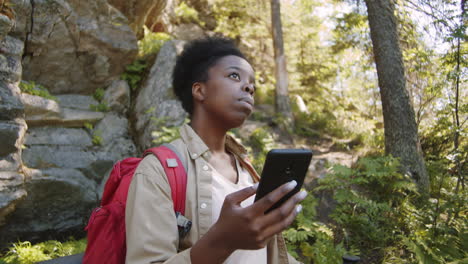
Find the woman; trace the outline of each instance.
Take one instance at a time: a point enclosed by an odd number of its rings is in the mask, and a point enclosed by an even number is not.
[[[126,224],[127,246],[126,263],[271,263],[297,263],[294,259],[288,256],[281,232],[290,225],[302,208],[299,204],[306,196],[306,192],[300,192],[291,198],[279,208],[268,213],[264,214],[273,204],[295,187],[295,181],[287,183],[253,204],[258,176],[246,159],[246,152],[243,146],[225,133],[231,129],[241,126],[253,110],[255,87],[254,70],[244,56],[235,46],[231,40],[220,38],[208,38],[190,42],[178,58],[173,75],[173,84],[175,93],[190,116],[191,123],[180,128],[180,138],[171,143],[187,161],[186,217],[192,221],[192,228],[186,236],[179,238],[171,196],[171,190],[163,169],[157,158],[151,155],[145,157],[137,169],[129,189],[126,210]]]

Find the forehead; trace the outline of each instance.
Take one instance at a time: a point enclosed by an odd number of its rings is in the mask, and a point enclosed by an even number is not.
[[[217,61],[215,65],[213,65],[214,70],[223,70],[231,68],[237,69],[241,71],[243,71],[248,74],[254,76],[254,72],[255,73],[253,68],[248,61],[240,57],[233,55],[229,55],[221,58]]]

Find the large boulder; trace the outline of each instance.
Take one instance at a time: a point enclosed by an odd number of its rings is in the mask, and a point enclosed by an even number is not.
[[[103,99],[103,103],[107,105],[110,110],[122,114],[126,114],[128,109],[130,106],[130,88],[128,84],[125,80],[114,80],[111,84],[106,90]]]
[[[27,36],[30,32],[31,26],[31,19],[32,7],[31,3],[35,3],[33,1],[17,0],[9,0],[10,5],[14,12],[14,25],[9,35],[15,37],[24,41],[26,40]]]
[[[21,77],[22,71],[21,57],[23,53],[24,43],[19,39],[6,35],[0,43],[0,80],[10,83],[15,83],[19,81]]]
[[[101,138],[101,149],[106,152],[110,154],[114,160],[121,159],[130,156],[135,156],[136,152],[137,152],[136,147],[129,135],[129,125],[127,119],[114,113],[108,113],[95,127],[93,133]]]
[[[8,222],[0,229],[2,234],[0,241],[1,245],[5,246],[10,242],[26,239],[29,241],[34,241],[46,239],[51,239],[66,238],[66,235],[73,235],[78,238],[84,235],[83,227],[86,221],[90,211],[97,203],[96,188],[96,183],[84,176],[82,172],[76,169],[49,168],[40,170],[30,170],[27,172],[28,180],[26,181],[24,191],[27,192],[27,199],[23,199],[21,203],[16,204],[16,208],[8,217]]]
[[[23,93],[21,97],[23,103],[25,107],[26,121],[30,127],[33,127],[49,125],[57,125],[69,127],[83,127],[87,124],[94,124],[103,118],[104,116],[103,112],[94,111],[92,107],[96,107],[99,103],[90,96],[79,95],[73,94],[56,96],[56,100],[49,99],[38,96]]]
[[[108,0],[109,3],[115,7],[125,15],[129,21],[130,26],[136,34],[141,33],[146,20],[151,15],[150,19],[154,19],[158,17],[164,9],[166,5],[167,0]]]
[[[105,87],[122,73],[126,65],[133,61],[137,53],[137,40],[135,35],[128,25],[128,21],[119,11],[103,0],[84,1],[76,0],[35,0],[32,15],[33,26],[32,31],[28,33],[25,55],[23,61],[23,80],[32,80],[45,86],[54,94],[61,93],[71,93],[90,94],[98,88]]]
[[[177,54],[183,49],[183,43],[178,41],[170,41],[166,42],[162,47],[152,68],[137,97],[134,111],[136,119],[137,142],[139,149],[145,149],[151,147],[154,139],[151,132],[160,129],[162,125],[169,126],[176,126],[182,124],[187,116],[180,103],[176,98],[172,90],[172,76]]]
[[[24,106],[21,100],[21,94],[20,90],[18,86],[10,83],[0,81],[0,120],[12,120],[16,118],[24,118]],[[0,71],[2,71],[1,67]]]

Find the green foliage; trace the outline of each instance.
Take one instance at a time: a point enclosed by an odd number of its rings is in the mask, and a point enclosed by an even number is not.
[[[183,0],[174,10],[178,21],[180,22],[178,23],[196,23],[202,26],[204,26],[204,22],[199,19],[199,16],[198,11],[193,8],[189,7]]]
[[[102,102],[98,104],[97,105],[93,104],[90,105],[90,110],[100,112],[108,112],[110,109],[108,105],[106,103]]]
[[[287,247],[290,254],[297,259],[305,263],[329,264],[341,263],[342,257],[346,252],[346,251],[341,244],[334,245],[334,235],[332,230],[324,224],[313,220],[316,216],[315,208],[318,201],[313,195],[308,195],[305,200],[301,203],[303,207],[303,211],[298,215],[292,226],[282,233],[287,243]]]
[[[72,238],[68,241],[63,243],[58,241],[52,240],[47,241],[32,245],[29,241],[15,243],[9,250],[4,257],[0,258],[0,263],[11,264],[32,264],[37,262],[80,253],[84,252],[86,248],[86,239],[79,240],[75,240]]]
[[[33,95],[39,96],[44,98],[53,100],[57,100],[57,98],[53,96],[49,93],[48,89],[43,86],[32,81],[21,81],[19,84],[19,88],[20,88],[22,92]]]
[[[86,122],[85,124],[84,122],[84,126],[87,130],[88,128],[88,131],[92,131],[93,129],[93,124],[92,124],[88,122]]]
[[[139,86],[145,75],[151,62],[158,53],[161,48],[166,41],[172,39],[169,35],[165,33],[158,33],[150,32],[145,26],[144,31],[144,38],[138,41],[139,52],[138,56],[131,64],[127,65],[125,71],[121,74],[121,79],[127,81],[131,89],[135,91]]]
[[[131,64],[126,66],[126,68],[125,72],[121,75],[121,79],[127,81],[127,82],[132,90],[136,90],[139,86],[143,78],[143,76],[149,64],[145,59],[137,59]]]
[[[106,91],[102,88],[98,88],[98,90],[97,88],[93,95],[93,98],[99,102],[101,102],[104,96],[105,92]]]
[[[253,153],[253,157],[252,164],[257,171],[261,171],[263,167],[266,156],[269,150],[273,149],[275,147],[274,140],[271,134],[265,129],[260,127],[254,130],[251,135],[247,143],[252,149]]]
[[[93,145],[99,146],[103,144],[103,138],[102,140],[101,132],[99,131],[94,131],[92,135],[92,141]]]
[[[357,248],[366,256],[382,254],[381,250],[396,241],[399,234],[404,231],[401,218],[401,212],[397,209],[411,197],[417,195],[415,185],[408,177],[401,175],[398,171],[400,165],[397,159],[389,157],[377,157],[373,158],[363,158],[357,164],[356,168],[350,168],[339,165],[333,166],[333,173],[319,181],[320,185],[316,190],[328,190],[333,192],[333,196],[338,204],[331,216],[336,223],[338,230],[342,230],[346,246]]]
[[[144,27],[144,38],[138,41],[139,53],[139,55],[138,53],[139,58],[147,58],[155,55],[158,54],[161,48],[165,42],[171,39],[170,35],[162,32],[153,33],[155,32],[150,32],[147,27]]]
[[[156,144],[156,145],[160,145],[164,143],[168,143],[180,137],[179,130],[179,126],[166,126],[167,122],[168,122],[168,118],[156,118],[152,117],[152,121],[158,128],[158,129],[154,131],[153,130],[151,134],[153,138],[152,142]],[[185,120],[186,123],[189,120]]]

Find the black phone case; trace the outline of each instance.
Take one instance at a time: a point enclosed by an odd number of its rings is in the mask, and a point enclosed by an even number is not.
[[[313,154],[310,150],[304,149],[273,149],[268,152],[263,169],[258,189],[256,195],[255,201],[259,200],[269,193],[285,183],[294,180],[297,182],[297,186],[269,209],[264,213],[267,213],[279,207],[284,202],[287,200],[301,189]]]

